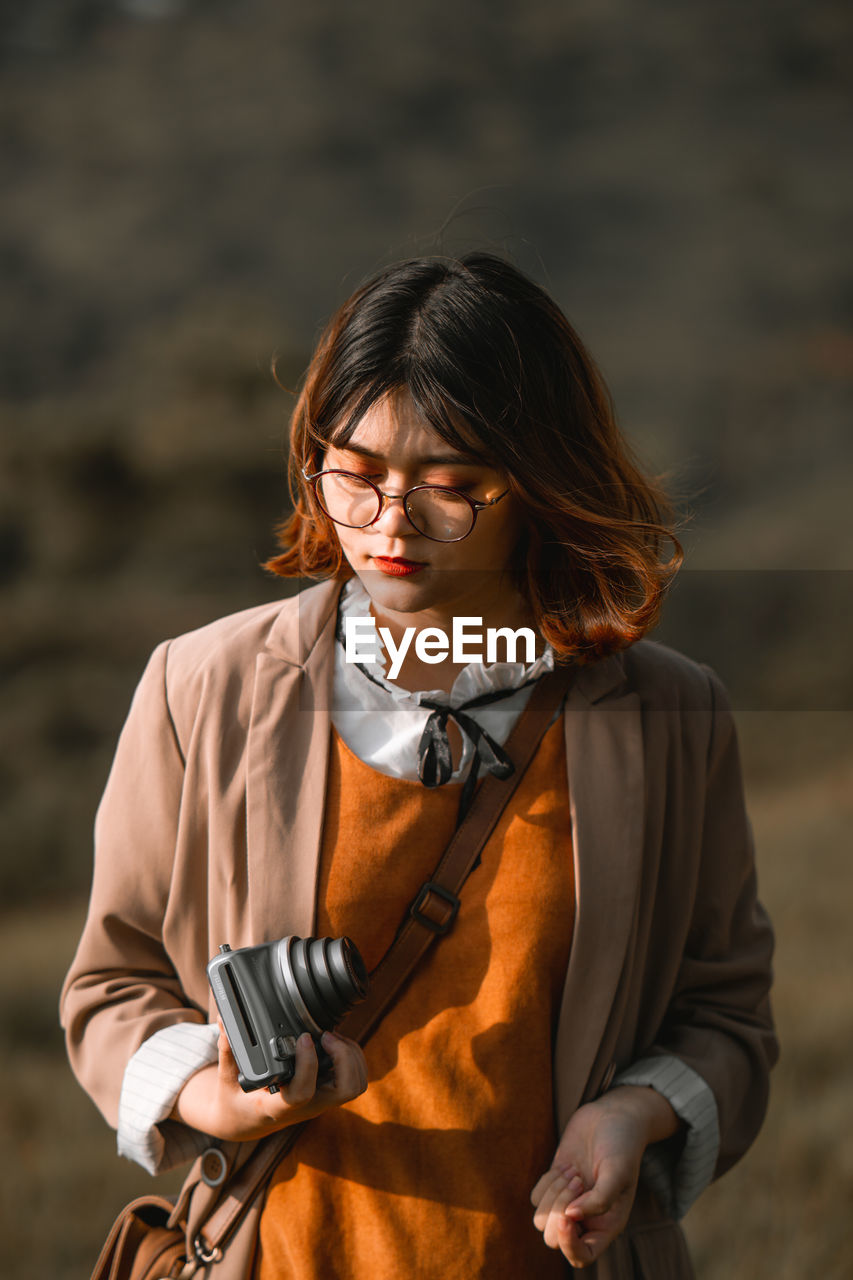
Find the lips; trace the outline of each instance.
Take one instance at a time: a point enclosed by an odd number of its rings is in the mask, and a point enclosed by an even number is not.
[[[409,576],[418,572],[426,567],[425,563],[411,561],[401,558],[373,557],[373,564],[385,575],[398,577]]]

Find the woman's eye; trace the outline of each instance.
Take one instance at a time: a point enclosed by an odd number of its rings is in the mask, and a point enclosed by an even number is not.
[[[476,482],[469,480],[458,478],[432,478],[423,482],[432,485],[440,487],[453,489],[459,492],[468,493],[474,490],[477,486]]]
[[[328,464],[327,469],[336,471],[362,479],[376,482],[381,478],[381,474],[367,467],[349,464],[345,462],[336,462]]]

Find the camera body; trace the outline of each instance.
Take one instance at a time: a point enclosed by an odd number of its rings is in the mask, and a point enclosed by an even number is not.
[[[294,1075],[296,1039],[305,1032],[312,1034],[319,1060],[318,1084],[331,1075],[332,1063],[319,1044],[324,1031],[333,1030],[347,1012],[366,997],[369,983],[363,959],[350,938],[303,938],[291,934],[277,941],[234,950],[224,943],[207,967],[208,979],[237,1065],[240,1087],[247,1092],[265,1087],[274,1092]]]

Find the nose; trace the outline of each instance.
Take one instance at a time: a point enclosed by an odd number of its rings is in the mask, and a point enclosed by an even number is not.
[[[410,522],[404,508],[403,495],[383,493],[383,506],[379,516],[370,527],[383,533],[386,537],[400,536],[416,532]]]

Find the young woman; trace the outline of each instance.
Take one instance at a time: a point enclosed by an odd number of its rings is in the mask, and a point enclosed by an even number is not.
[[[119,1149],[156,1173],[211,1147],[227,1150],[311,1118],[275,1172],[242,1243],[211,1274],[259,1278],[559,1276],[584,1266],[600,1278],[692,1274],[677,1220],[706,1184],[737,1161],[759,1130],[776,1049],[768,1006],[772,936],[757,896],[733,724],[723,688],[710,670],[646,639],[681,556],[663,496],[631,460],[594,364],[556,304],[508,263],[483,253],[456,259],[418,259],[389,268],[360,288],[330,322],[310,366],[292,421],[291,474],[295,513],[283,527],[274,572],[324,580],[290,600],[230,617],[156,649],[135,696],[97,819],[95,875],[89,919],[62,996],[73,1068],[119,1134]],[[208,989],[204,966],[223,941],[236,948],[289,935],[352,936],[373,970],[450,839],[479,774],[505,766],[503,746],[537,684],[557,665],[571,668],[569,691],[461,892],[457,918],[414,974],[364,1050],[340,1034],[323,1037],[335,1071],[320,1087],[311,1037],[298,1042],[295,1079],[277,1093],[243,1092]]]

